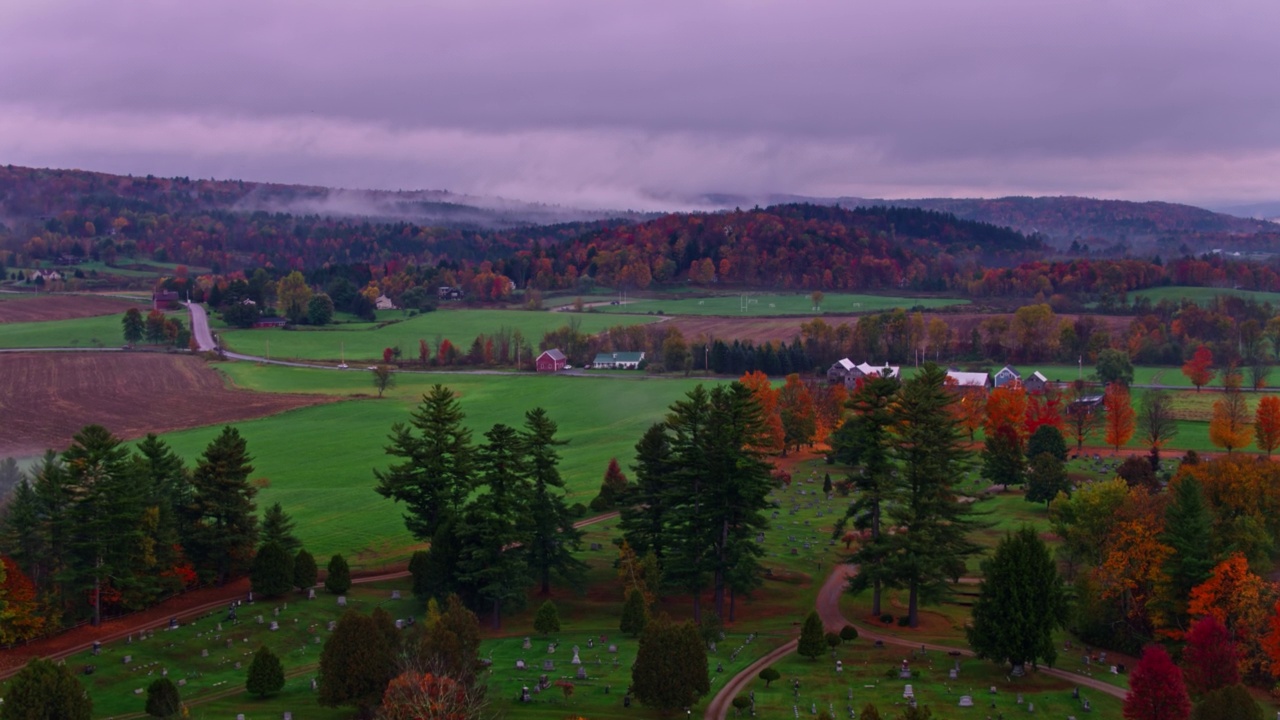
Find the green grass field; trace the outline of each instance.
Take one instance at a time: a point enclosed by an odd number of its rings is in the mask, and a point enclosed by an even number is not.
[[[302,540],[319,555],[347,552],[356,566],[366,566],[406,556],[412,541],[403,527],[400,508],[374,492],[373,468],[386,468],[390,460],[383,451],[393,422],[406,422],[425,389],[442,382],[458,392],[476,443],[483,442],[482,433],[497,422],[520,427],[526,411],[541,405],[560,426],[559,436],[571,443],[561,449],[561,470],[574,502],[588,503],[596,494],[610,458],[617,457],[624,469],[633,462],[634,446],[648,426],[662,418],[669,405],[698,383],[693,380],[637,377],[624,379],[583,378],[528,375],[402,374],[386,399],[357,398],[237,424],[254,458],[254,477],[267,478],[270,484],[257,498],[261,508],[278,500],[298,521]],[[219,367],[238,386],[259,390],[347,395],[373,393],[369,373],[357,370],[342,372],[230,363]],[[208,427],[166,435],[178,453],[192,465],[220,428]]]
[[[0,348],[91,347],[119,347],[123,344],[122,315],[117,314],[66,320],[26,323],[10,323],[0,324]]]
[[[337,360],[343,352],[348,363],[370,362],[381,359],[384,348],[401,346],[404,360],[416,359],[420,340],[430,343],[434,354],[437,339],[448,339],[464,353],[478,334],[495,332],[504,327],[522,332],[526,343],[536,346],[546,332],[578,321],[582,332],[595,333],[615,325],[628,325],[653,322],[651,317],[613,317],[596,314],[570,314],[539,311],[495,310],[440,310],[410,318],[378,328],[374,325],[362,325],[353,330],[343,325],[326,328],[289,330],[275,329],[226,330],[219,333],[227,348],[241,353],[264,355],[270,342],[270,357],[309,360]],[[392,319],[403,314],[398,311],[387,311]]]
[[[1211,301],[1214,297],[1226,295],[1248,299],[1261,303],[1270,303],[1274,305],[1280,305],[1280,293],[1274,292],[1253,291],[1228,288],[1194,287],[1180,287],[1158,287],[1135,291],[1129,294],[1131,298],[1142,297],[1149,298],[1153,304],[1165,300],[1176,303],[1187,300],[1200,304],[1205,304]]]
[[[815,310],[809,293],[783,294],[747,293],[741,294],[679,299],[638,299],[628,298],[625,305],[602,305],[593,309],[597,312],[612,313],[661,313],[667,315],[701,315],[753,317],[783,315],[844,314],[882,311],[911,307],[935,308],[968,303],[967,299],[922,297],[915,298],[836,293],[827,293],[820,308]],[[743,302],[749,302],[744,309]]]

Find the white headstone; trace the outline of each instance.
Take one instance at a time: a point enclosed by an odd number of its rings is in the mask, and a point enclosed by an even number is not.
[[[337,605],[340,607],[346,607],[347,603],[346,595],[340,595],[337,599]]]
[[[314,589],[313,588],[308,590],[308,598],[309,600],[313,600],[316,598],[316,594]]]
[[[903,696],[905,698],[910,698],[914,697],[914,694],[912,686],[913,685],[907,684],[904,689]]]
[[[274,621],[273,620],[270,624],[270,630],[272,631],[276,631],[279,629],[278,622]]]
[[[132,656],[130,655],[125,655],[122,660],[124,665],[125,664],[130,664],[132,661]]]
[[[206,649],[202,649],[201,653],[201,657],[203,657],[207,658],[209,655],[209,651]]]
[[[960,697],[959,704],[960,707],[974,707],[973,697],[966,695]]]
[[[580,660],[577,647],[575,645],[573,656],[571,662],[571,664],[577,665],[581,664],[581,660]]]
[[[137,688],[133,691],[135,695],[140,695],[144,692],[142,688]]]

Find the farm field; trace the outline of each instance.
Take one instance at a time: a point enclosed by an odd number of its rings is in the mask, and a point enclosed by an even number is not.
[[[559,437],[570,442],[561,449],[561,469],[573,502],[587,503],[595,496],[610,458],[616,457],[629,475],[635,444],[648,426],[662,418],[668,406],[699,382],[685,379],[556,377],[533,375],[486,375],[462,373],[396,374],[397,384],[384,399],[373,399],[370,373],[353,369],[345,372],[230,363],[218,367],[237,387],[261,391],[311,393],[346,396],[348,400],[236,423],[253,457],[256,478],[265,478],[258,499],[260,508],[278,501],[297,519],[302,539],[318,554],[346,553],[355,567],[370,567],[406,557],[413,542],[403,527],[400,508],[375,493],[372,470],[390,464],[384,450],[392,424],[407,421],[424,392],[433,384],[443,383],[457,392],[475,441],[482,441],[482,433],[498,422],[520,427],[526,411],[541,405],[560,426]],[[220,424],[169,434],[165,437],[190,466],[220,429]]]
[[[667,315],[708,315],[754,317],[785,315],[845,314],[878,312],[900,308],[934,308],[968,304],[967,300],[955,298],[920,297],[899,297],[838,293],[827,293],[820,308],[815,310],[809,293],[781,294],[748,293],[744,294],[724,295],[700,298],[664,299],[628,299],[624,305],[602,305],[593,309],[597,312],[610,313],[659,313]]]
[[[465,352],[478,334],[496,332],[504,327],[522,332],[526,343],[536,346],[545,333],[576,321],[583,332],[594,333],[611,326],[650,323],[656,319],[640,316],[619,317],[587,313],[573,315],[541,311],[493,310],[437,310],[380,327],[363,324],[362,329],[348,329],[344,326],[336,326],[332,329],[230,329],[219,332],[226,348],[243,353],[263,356],[270,341],[270,357],[309,360],[337,360],[343,351],[348,363],[371,362],[381,360],[384,348],[400,346],[406,359],[417,358],[419,340],[428,341],[434,353],[438,339],[448,339]],[[387,311],[398,316],[402,311]]]
[[[1230,288],[1190,287],[1175,286],[1150,288],[1129,293],[1130,297],[1147,297],[1153,304],[1165,299],[1175,303],[1185,300],[1189,300],[1198,304],[1205,304],[1211,301],[1214,297],[1226,295],[1252,300],[1262,303],[1280,304],[1280,293],[1274,292],[1253,291]]]
[[[124,341],[121,321],[123,316],[123,308],[117,314],[35,322],[12,322],[0,324],[0,348],[92,347],[120,347]],[[187,317],[185,313],[181,315],[186,325]]]
[[[0,324],[41,322],[122,314],[131,307],[136,307],[146,312],[149,308],[128,300],[108,296],[58,294],[24,295],[2,294],[0,298],[7,299],[0,307]]]
[[[229,423],[329,401],[329,397],[246,392],[227,388],[221,377],[200,359],[182,354],[121,353],[0,353],[0,417],[4,418],[4,431],[0,438],[0,457],[28,457],[41,453],[47,448],[64,449],[73,436],[86,424],[100,423],[120,437],[128,438],[215,423]]]

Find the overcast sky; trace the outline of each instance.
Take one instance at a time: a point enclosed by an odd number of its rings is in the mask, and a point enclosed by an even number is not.
[[[1280,2],[1151,0],[401,0],[3,0],[0,4],[0,163],[390,189],[440,189],[576,205],[655,208],[704,192],[920,197],[1072,194],[1213,204],[1280,200]]]

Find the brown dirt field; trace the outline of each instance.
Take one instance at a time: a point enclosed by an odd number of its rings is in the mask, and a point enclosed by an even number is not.
[[[119,437],[128,439],[176,430],[261,417],[334,400],[324,396],[261,393],[226,388],[221,377],[199,358],[183,355],[140,353],[84,353],[26,353],[0,354],[0,415],[3,431],[0,435],[0,457],[37,455],[47,448],[62,449],[69,445],[74,434],[87,424],[101,424]]]
[[[750,340],[758,344],[765,341],[788,342],[799,336],[801,324],[814,319],[810,317],[777,317],[743,318],[707,316],[679,316],[668,322],[678,328],[687,340],[705,336],[726,340]],[[967,343],[971,330],[984,320],[1001,314],[965,312],[946,312],[938,313],[924,312],[923,316],[927,322],[934,317],[942,318],[952,329],[952,339]],[[1095,315],[1099,324],[1114,335],[1124,332],[1133,320],[1131,316],[1109,316]],[[858,315],[844,316],[822,316],[823,321],[834,327],[844,324],[852,326],[858,322]],[[1077,315],[1059,314],[1056,319],[1077,319]],[[1007,318],[1012,319],[1012,314],[1003,314]]]
[[[147,306],[119,298],[85,295],[41,295],[39,296],[8,299],[0,303],[0,323],[19,323],[61,320],[123,313],[132,306],[146,312]]]

